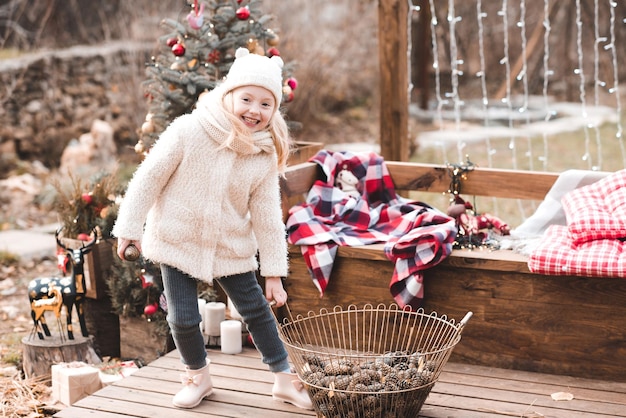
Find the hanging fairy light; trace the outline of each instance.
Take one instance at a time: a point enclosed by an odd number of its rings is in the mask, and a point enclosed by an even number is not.
[[[516,78],[517,81],[521,81],[523,86],[523,100],[522,105],[518,110],[518,112],[523,114],[526,128],[530,126],[529,103],[528,99],[529,95],[528,77],[527,48],[528,43],[526,33],[526,0],[520,0],[520,17],[516,26],[520,28],[522,67]],[[528,170],[534,170],[534,167],[531,136],[527,132],[526,137],[527,146],[526,155],[528,162]]]
[[[412,0],[407,0],[408,2],[407,26],[407,52],[406,50],[407,58],[407,71],[409,83],[408,88],[408,97],[411,97],[411,93],[413,89],[412,78],[411,73],[412,67],[411,63],[412,41],[411,31],[412,27],[411,21],[414,13],[418,13],[421,9],[420,6],[414,5],[412,4]]]
[[[508,9],[508,4],[507,0],[503,0],[501,9],[498,11],[498,15],[502,17],[504,31],[504,55],[500,62],[500,64],[505,66],[505,80],[511,80],[511,71],[509,54],[508,15],[507,11]],[[506,93],[502,101],[507,106],[508,116],[508,125],[511,132],[513,127],[511,89],[510,83],[506,82]],[[512,164],[513,169],[517,169],[516,148],[516,143],[515,136],[511,135],[509,139],[509,143],[508,147],[511,152]]]
[[[626,150],[624,145],[624,141],[622,133],[623,129],[621,120],[622,116],[622,112],[618,76],[617,51],[616,53],[615,43],[616,39],[615,32],[616,20],[615,9],[618,3],[614,1],[610,1],[610,43],[604,46],[605,50],[611,49],[611,53],[613,72],[613,86],[608,90],[610,94],[614,94],[616,102],[617,112],[617,131],[615,137],[619,143],[624,167],[626,167]],[[622,22],[626,24],[626,18]]]
[[[580,0],[576,0],[576,16],[577,38],[578,68],[574,69],[574,74],[579,75],[579,95],[581,107],[581,116],[584,121],[588,120],[588,116],[586,104],[586,94],[585,85],[586,81],[583,67],[584,57],[582,43],[582,25],[581,4]],[[581,159],[587,163],[589,169],[592,169],[592,161],[590,153],[590,139],[588,129],[588,124],[586,121],[583,125],[584,137],[584,153]]]
[[[447,100],[444,100],[441,93],[441,78],[439,60],[439,51],[437,37],[437,27],[438,23],[434,1],[435,0],[429,0],[429,5],[431,12],[431,37],[433,60],[433,67],[435,74],[435,95],[437,103],[436,110],[436,114],[435,118],[440,130],[444,130],[443,123],[443,106],[447,104]],[[443,161],[448,161],[446,145],[442,141],[438,141],[443,157]]]
[[[452,91],[446,95],[452,99],[455,121],[455,126],[457,130],[460,130],[461,113],[461,108],[464,104],[459,95],[459,76],[463,76],[463,71],[459,68],[463,64],[463,60],[458,58],[458,52],[456,38],[456,26],[463,18],[455,15],[454,0],[449,0],[448,5],[448,13],[447,18],[449,25],[450,47],[451,71],[451,81]],[[458,160],[462,160],[463,155],[463,151],[465,147],[465,142],[461,140],[457,140],[457,146]]]
[[[600,88],[606,86],[606,83],[600,79],[599,64],[600,60],[599,51],[599,45],[602,43],[606,43],[608,39],[605,37],[600,36],[599,9],[598,0],[594,0],[594,49],[593,47],[594,55],[594,105],[599,107],[600,103],[599,93],[600,95]],[[599,126],[596,124],[590,124],[590,129],[593,129],[595,136],[595,140],[598,160],[596,165],[591,167],[594,170],[600,170],[602,166],[602,146]]]
[[[555,112],[550,109],[548,90],[550,78],[554,73],[549,66],[550,49],[550,45],[549,43],[551,31],[550,12],[550,4],[549,0],[544,0],[544,20],[543,18],[544,36],[543,73],[544,74],[543,81],[542,94],[545,112],[544,120],[546,123],[550,121]],[[548,134],[546,130],[542,130],[542,134],[543,154],[537,158],[542,162],[542,168],[545,172],[548,167],[548,157],[549,153],[548,140]]]
[[[479,54],[480,70],[476,75],[476,77],[480,78],[482,101],[481,99],[483,118],[483,124],[486,128],[490,126],[489,114],[488,110],[489,102],[487,89],[486,76],[485,54],[484,43],[484,29],[483,20],[488,16],[482,9],[482,0],[477,0],[476,8],[477,12],[478,39],[479,43]],[[486,142],[487,152],[488,167],[493,167],[493,157],[496,153],[496,151],[491,144],[490,135],[486,135],[485,142]]]

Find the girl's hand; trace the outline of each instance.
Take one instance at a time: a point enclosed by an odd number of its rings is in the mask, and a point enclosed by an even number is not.
[[[117,253],[120,259],[125,260],[124,253],[127,247],[132,244],[138,249],[141,254],[141,242],[138,240],[130,240],[122,238],[118,238]]]
[[[276,301],[276,307],[281,307],[286,303],[287,299],[287,294],[283,287],[282,282],[280,277],[267,277],[265,280],[265,291],[267,302]]]

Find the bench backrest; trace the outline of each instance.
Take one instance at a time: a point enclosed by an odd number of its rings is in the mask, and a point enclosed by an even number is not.
[[[557,178],[559,173],[486,168],[476,167],[466,175],[461,184],[461,194],[468,195],[542,201]],[[444,165],[386,161],[386,165],[392,178],[397,191],[402,192],[412,191],[440,193],[446,193],[449,189],[452,178],[448,167]],[[306,162],[288,168],[281,182],[283,213],[287,214],[290,207],[297,203],[303,201],[303,197],[310,189],[316,179],[320,178],[321,173],[317,164]]]

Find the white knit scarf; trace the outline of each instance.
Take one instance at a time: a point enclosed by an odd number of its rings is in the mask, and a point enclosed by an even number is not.
[[[227,117],[220,102],[224,94],[219,87],[207,94],[198,101],[196,113],[201,124],[209,136],[220,145],[224,144],[228,138],[232,130],[232,123]],[[262,152],[271,153],[275,150],[270,131],[266,129],[262,131],[252,133],[251,137],[253,141],[250,143],[236,136],[228,147],[238,154],[256,154]]]

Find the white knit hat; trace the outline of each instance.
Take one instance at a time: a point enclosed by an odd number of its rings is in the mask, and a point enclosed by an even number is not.
[[[262,55],[252,54],[245,48],[237,48],[235,55],[235,59],[224,82],[220,86],[225,93],[243,85],[251,85],[263,87],[270,91],[275,96],[277,107],[280,103],[282,98],[282,70],[284,63],[280,57],[275,55],[270,58]]]

